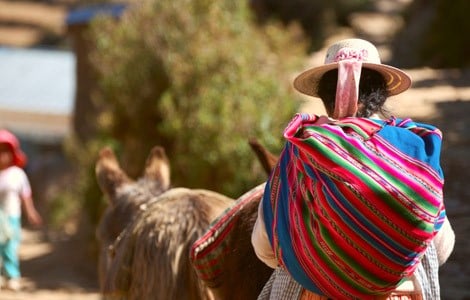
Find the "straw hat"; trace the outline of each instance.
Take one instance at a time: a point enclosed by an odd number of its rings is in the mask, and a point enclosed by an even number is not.
[[[355,59],[362,62],[362,67],[377,71],[384,77],[389,95],[389,96],[396,95],[403,92],[409,88],[411,84],[411,77],[403,71],[397,68],[387,65],[381,63],[380,57],[377,48],[371,43],[365,40],[359,39],[346,39],[338,42],[329,47],[325,58],[324,65],[309,69],[303,72],[294,79],[294,87],[300,92],[309,95],[317,97],[318,82],[326,71],[338,68],[338,62],[347,59]]]
[[[20,148],[20,146],[18,140],[12,133],[7,130],[1,129],[0,132],[0,143],[8,144],[11,149],[13,156],[13,164],[21,168],[22,168],[26,165],[27,159],[26,155],[23,152]]]

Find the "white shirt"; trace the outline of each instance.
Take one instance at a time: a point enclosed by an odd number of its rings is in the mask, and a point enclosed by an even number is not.
[[[8,216],[15,217],[21,217],[21,197],[31,197],[31,189],[29,181],[25,173],[20,167],[13,166],[0,171],[0,210]]]

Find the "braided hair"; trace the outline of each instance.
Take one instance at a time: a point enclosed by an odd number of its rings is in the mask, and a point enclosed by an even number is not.
[[[384,78],[381,74],[371,69],[363,68],[361,71],[361,75],[359,85],[359,93],[357,117],[369,117],[378,112],[384,116],[388,114],[387,110],[383,107],[388,95]],[[339,70],[335,69],[325,73],[320,80],[318,86],[318,94],[322,100],[328,114],[331,115],[334,111],[338,71]]]

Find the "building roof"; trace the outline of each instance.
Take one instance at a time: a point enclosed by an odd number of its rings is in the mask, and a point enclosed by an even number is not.
[[[126,4],[114,3],[101,3],[103,4],[87,5],[89,6],[80,7],[70,11],[66,19],[66,24],[70,26],[71,25],[87,24],[95,17],[99,15],[104,15],[119,18],[122,14],[127,6]]]
[[[75,94],[75,56],[73,52],[41,49],[29,49],[0,47],[0,127],[6,127],[14,131],[20,131],[25,134],[32,135],[62,135],[67,134],[70,128],[69,124],[64,124],[72,116]]]

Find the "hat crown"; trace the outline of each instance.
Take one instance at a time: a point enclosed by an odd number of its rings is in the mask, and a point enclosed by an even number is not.
[[[408,89],[411,85],[411,77],[403,71],[399,69],[382,63],[377,48],[371,43],[362,39],[352,38],[339,41],[328,48],[325,58],[325,63],[320,66],[314,67],[304,71],[295,78],[293,84],[298,91],[307,95],[318,97],[318,85],[323,75],[329,71],[338,68],[339,62],[347,60],[354,60],[362,63],[362,67],[378,72],[382,75],[386,83],[386,88],[389,96],[397,95]]]
[[[334,44],[328,48],[324,63],[326,64],[333,63],[345,60],[352,59],[364,62],[379,64],[381,64],[380,56],[377,49],[374,45],[367,41],[360,39],[346,39]]]
[[[18,139],[11,133],[9,131],[2,129],[0,131],[0,143],[4,143],[8,144],[14,149],[16,149],[19,145]]]
[[[13,154],[13,164],[21,168],[22,168],[26,165],[27,159],[26,155],[23,152],[20,148],[20,145],[18,140],[15,135],[10,132],[9,131],[4,129],[0,129],[0,143],[3,143],[9,145]]]

